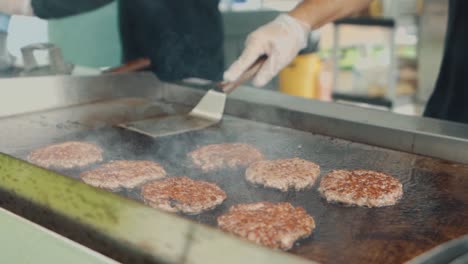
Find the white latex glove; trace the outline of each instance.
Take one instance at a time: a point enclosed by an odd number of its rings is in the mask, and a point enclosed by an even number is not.
[[[273,21],[259,28],[248,36],[246,42],[246,46],[241,56],[231,66],[224,74],[225,81],[234,81],[244,72],[262,55],[267,55],[268,58],[256,76],[253,81],[254,85],[260,87],[265,85],[285,67],[291,63],[300,51],[307,46],[308,35],[312,29],[307,24],[293,17],[286,14],[282,14]]]
[[[32,16],[33,14],[33,10],[31,4],[31,0],[0,0],[0,12],[5,13],[11,15],[25,15]]]

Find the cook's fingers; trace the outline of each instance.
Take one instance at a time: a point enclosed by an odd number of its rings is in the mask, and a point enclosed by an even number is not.
[[[264,86],[274,78],[279,71],[279,68],[277,64],[277,56],[273,55],[269,57],[268,58],[263,65],[256,76],[253,81],[253,85],[257,87],[262,87]]]
[[[243,73],[249,69],[252,65],[260,56],[264,55],[264,52],[260,45],[253,43],[246,47],[242,54],[230,67],[224,74],[224,81],[234,81],[238,79],[241,75]]]

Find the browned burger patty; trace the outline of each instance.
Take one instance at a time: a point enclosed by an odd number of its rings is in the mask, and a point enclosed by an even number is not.
[[[216,144],[204,146],[189,153],[188,155],[192,160],[195,165],[204,171],[213,171],[225,168],[245,167],[252,163],[263,159],[263,154],[257,149],[251,145],[239,143],[226,143],[224,144]]]
[[[149,161],[132,161],[123,160],[119,161],[113,161],[103,165],[95,169],[85,172],[80,175],[84,182],[90,185],[111,190],[116,191],[122,188],[133,188],[152,180],[160,179],[166,176],[166,173],[163,167],[157,163]]]
[[[346,171],[348,170],[335,170],[326,175],[322,180],[320,185],[319,190],[328,202],[336,202],[348,205],[353,205],[369,207],[377,207],[390,206],[396,204],[403,194],[402,184],[395,178],[386,174],[374,171],[360,170]]]
[[[173,177],[164,180],[151,182],[143,186],[141,194],[147,204],[153,207],[172,212],[182,212],[188,214],[199,214],[205,211],[210,210],[223,203],[227,196],[225,192],[215,184],[203,181],[193,180],[187,177]]]
[[[93,143],[71,141],[58,144],[50,145],[33,151],[27,156],[28,161],[39,166],[46,168],[69,169],[84,167],[99,162],[103,160],[102,149],[94,144]]]
[[[320,173],[320,167],[316,164],[312,162],[298,158],[292,158],[294,159],[271,160],[259,161],[250,165],[246,171],[246,180],[254,184],[259,184],[266,187],[278,189],[284,192],[288,191],[290,189],[294,189],[297,191],[303,190],[312,187]]]
[[[310,236],[315,227],[314,219],[304,209],[299,207],[295,208],[289,203],[281,203],[275,204],[267,202],[259,202],[259,203],[235,205],[230,208],[229,212],[217,218],[218,226],[223,230],[248,240],[271,248],[287,250],[291,248],[296,240]]]

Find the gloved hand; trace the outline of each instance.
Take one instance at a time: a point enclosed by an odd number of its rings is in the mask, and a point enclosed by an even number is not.
[[[258,87],[266,85],[281,70],[292,62],[299,52],[301,50],[307,46],[308,35],[312,28],[307,24],[287,14],[282,14],[273,21],[261,27],[249,35],[246,41],[246,46],[240,58],[235,62],[231,66],[224,74],[225,81],[234,81],[256,61],[258,57],[267,54],[268,58],[254,79],[253,84]]]
[[[7,34],[4,32],[0,32],[0,71],[3,71],[8,69],[12,67],[15,59],[8,51],[6,47]]]
[[[31,4],[31,0],[0,0],[0,12],[5,13],[11,15],[26,15],[30,16],[33,15],[33,12]]]

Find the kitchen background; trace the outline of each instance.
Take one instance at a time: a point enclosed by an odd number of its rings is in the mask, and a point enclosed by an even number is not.
[[[331,100],[390,110],[406,114],[420,114],[426,101],[431,94],[440,63],[447,16],[447,2],[438,0],[385,0],[373,2],[368,9],[350,19],[326,26],[311,35],[309,47],[297,59],[291,66],[286,69],[267,88],[290,94],[314,99]],[[90,13],[60,20],[46,22],[36,18],[22,17],[13,17],[10,25],[8,43],[10,52],[17,58],[22,58],[20,48],[32,43],[45,42],[52,42],[60,47],[66,61],[82,67],[106,67],[115,66],[120,63],[120,47],[118,40],[116,10],[115,3]],[[225,19],[225,43],[226,65],[230,64],[241,52],[244,40],[249,32],[272,19],[281,11],[289,10],[297,4],[298,0],[224,0],[219,4]],[[39,60],[46,60],[46,54],[38,54]],[[67,34],[71,29],[81,32],[80,34]]]

